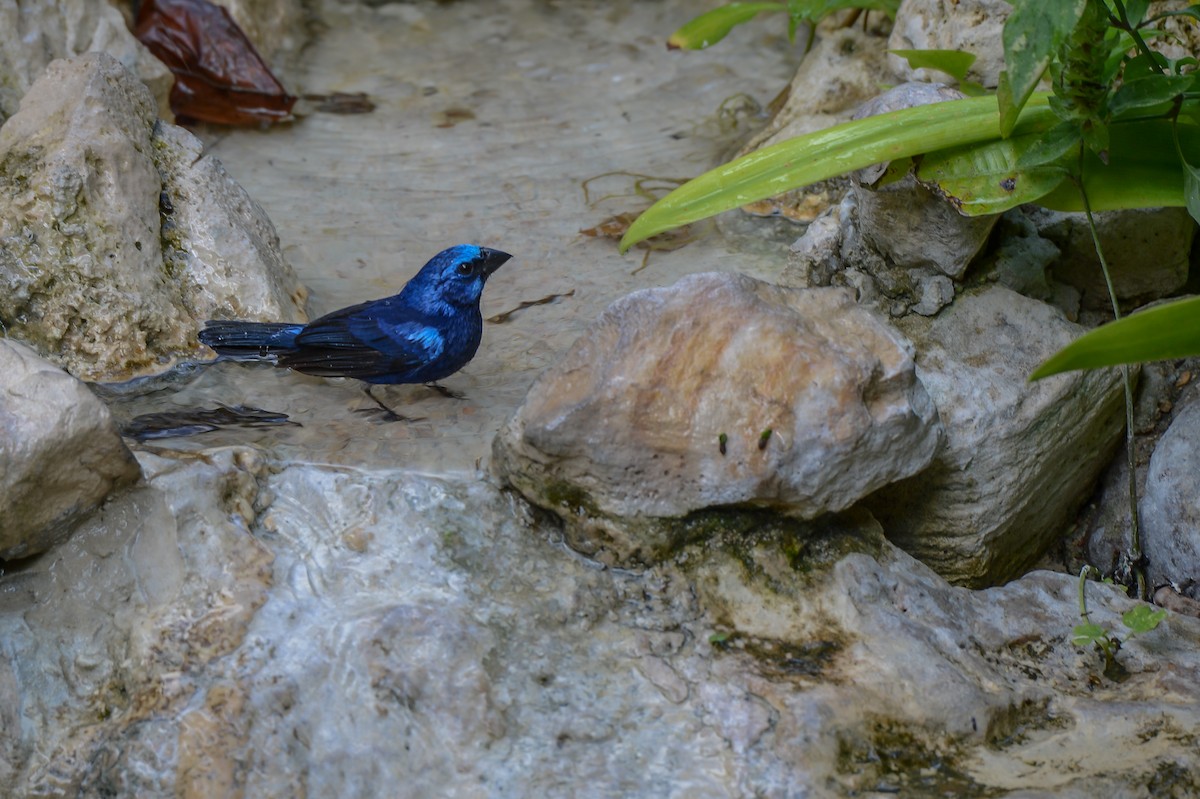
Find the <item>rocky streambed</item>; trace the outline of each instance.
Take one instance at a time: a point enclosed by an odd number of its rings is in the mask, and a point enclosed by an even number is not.
[[[1122,646],[1115,667],[1071,637],[1078,618],[1078,559],[1109,567],[1128,525],[1121,519],[1123,408],[1115,375],[1082,372],[1028,385],[1028,371],[1083,329],[1096,310],[1073,219],[1023,211],[958,230],[911,185],[883,198],[851,182],[789,206],[810,210],[808,227],[732,215],[655,250],[620,257],[604,233],[654,189],[702,172],[766,124],[758,139],[841,118],[908,74],[882,57],[889,26],[825,29],[772,122],[757,113],[794,73],[799,55],[777,26],[744,27],[717,51],[669,54],[662,39],[695,11],[688,3],[235,4],[234,11],[296,93],[366,92],[375,111],[351,116],[309,109],[292,125],[264,130],[180,129],[165,121],[165,85],[104,3],[3,9],[26,27],[77,20],[74,39],[45,35],[0,103],[0,364],[0,784],[8,796],[1193,796],[1199,761],[1200,620],[1185,611],[1195,577],[1195,390],[1187,362],[1144,369],[1137,421],[1152,581],[1176,587],[1180,612]],[[435,251],[466,240],[516,254],[488,285],[480,355],[446,384],[467,396],[455,401],[418,386],[388,389],[387,400],[419,422],[379,422],[357,384],[234,363],[207,365],[194,331],[211,315],[298,319],[394,291]],[[1108,234],[1156,263],[1132,268],[1126,295],[1145,299],[1186,289],[1194,229],[1186,215],[1163,211],[1107,223]],[[905,3],[891,38],[936,29],[946,41],[988,40],[962,20],[995,21],[992,3],[940,20],[931,4]],[[1134,601],[1113,585],[1087,584],[1090,619],[1119,635]],[[145,436],[147,413],[171,416],[160,437]]]

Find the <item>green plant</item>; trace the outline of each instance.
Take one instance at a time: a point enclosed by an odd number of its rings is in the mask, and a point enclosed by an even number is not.
[[[807,25],[809,32],[805,50],[811,48],[816,24],[826,16],[840,10],[881,11],[893,19],[901,0],[787,0],[783,2],[737,2],[726,4],[693,19],[674,32],[668,39],[668,47],[674,49],[704,49],[720,41],[735,27],[746,22],[763,13],[786,13],[788,17],[788,37],[794,41],[796,30],[802,25]]]
[[[907,109],[846,123],[756,151],[689,181],[653,205],[632,224],[621,241],[622,250],[657,233],[796,188],[877,163],[891,161],[890,178],[911,170],[921,182],[942,194],[966,215],[997,213],[1031,201],[1057,210],[1084,211],[1183,205],[1200,220],[1200,145],[1200,95],[1194,58],[1170,60],[1149,48],[1158,18],[1146,20],[1148,0],[1059,0],[1016,0],[1004,32],[1006,67],[996,94]],[[1101,328],[1083,337],[1036,370],[1038,379],[1060,371],[1200,353],[1200,326],[1188,302],[1181,309],[1169,304],[1143,312],[1112,334]],[[1038,92],[1033,89],[1048,70],[1054,91]],[[1195,6],[1184,13],[1200,18]]]
[[[910,173],[967,215],[998,213],[1028,202],[1087,214],[1117,321],[1081,337],[1035,370],[1034,379],[1064,371],[1200,353],[1200,304],[1195,299],[1169,303],[1123,320],[1092,217],[1093,210],[1183,205],[1200,221],[1200,86],[1194,57],[1170,60],[1147,45],[1162,32],[1152,26],[1166,15],[1147,20],[1149,0],[1012,0],[1013,9],[1004,26],[1005,65],[996,94],[905,109],[838,125],[753,152],[691,180],[661,199],[635,220],[621,240],[622,251],[651,235],[765,198],[878,163],[891,162],[881,182]],[[1124,365],[1132,552],[1138,594],[1145,597],[1132,438],[1132,379]],[[940,55],[943,71],[965,73],[966,67]],[[1048,71],[1053,91],[1034,91]],[[1200,6],[1176,13],[1200,19]],[[760,12],[772,4],[754,4]]]
[[[1136,635],[1143,634],[1156,628],[1167,615],[1167,610],[1156,610],[1150,605],[1140,604],[1122,615],[1122,622],[1128,631],[1123,639],[1091,620],[1087,607],[1085,589],[1089,577],[1100,578],[1099,572],[1093,567],[1084,565],[1080,573],[1078,583],[1078,601],[1082,622],[1073,628],[1072,643],[1082,647],[1093,646],[1103,654],[1105,663],[1104,672],[1107,676],[1113,677],[1118,673],[1116,667],[1116,657],[1123,643]]]

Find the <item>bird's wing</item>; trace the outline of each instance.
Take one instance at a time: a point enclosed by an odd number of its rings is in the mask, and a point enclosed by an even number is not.
[[[322,376],[344,376],[365,379],[382,376],[401,377],[436,360],[444,349],[444,338],[436,328],[416,321],[404,321],[392,324],[374,316],[355,315],[337,312],[310,323],[296,339],[296,349],[280,357],[279,364],[307,373]]]

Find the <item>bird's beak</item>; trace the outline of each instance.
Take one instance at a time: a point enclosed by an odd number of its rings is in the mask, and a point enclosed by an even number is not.
[[[481,258],[480,262],[482,266],[484,277],[489,276],[512,257],[510,254],[497,250],[486,248],[480,248],[481,252]]]

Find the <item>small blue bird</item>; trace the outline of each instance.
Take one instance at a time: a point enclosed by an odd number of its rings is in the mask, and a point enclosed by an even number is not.
[[[306,324],[208,320],[198,339],[221,355],[241,360],[264,360],[308,374],[326,377],[353,377],[371,384],[427,384],[450,396],[456,396],[435,382],[460,370],[474,357],[482,338],[481,295],[487,278],[512,257],[505,252],[473,245],[458,245],[436,254],[396,295],[337,310]],[[368,396],[389,414],[394,414],[367,390]]]

